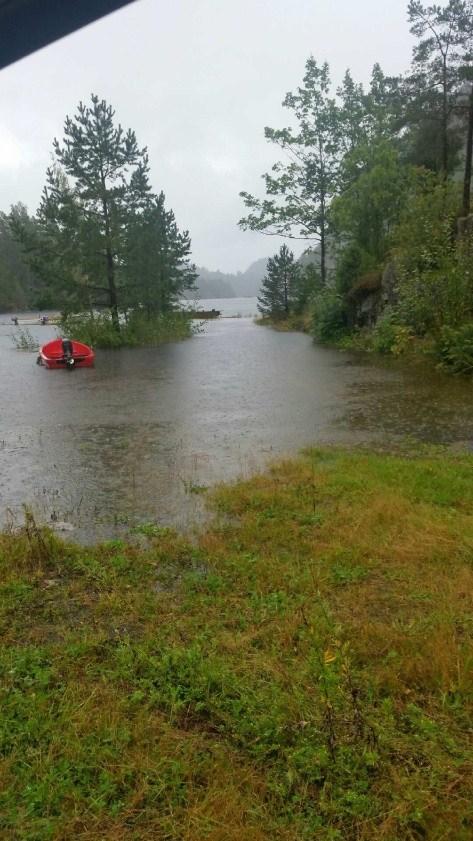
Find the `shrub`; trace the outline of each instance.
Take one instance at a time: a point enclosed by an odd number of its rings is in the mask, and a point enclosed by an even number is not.
[[[391,353],[393,349],[396,339],[396,325],[394,324],[392,314],[388,312],[385,312],[378,321],[373,331],[372,338],[372,342],[373,350],[379,353]]]
[[[62,333],[75,339],[84,342],[93,347],[119,347],[125,344],[122,332],[118,333],[113,326],[110,315],[103,313],[91,314],[70,315],[63,317],[60,323],[60,328]]]
[[[425,174],[419,177],[418,191],[412,198],[394,235],[394,254],[399,279],[397,312],[399,322],[409,326],[417,335],[438,334],[444,325],[455,327],[472,317],[472,307],[473,275],[471,265],[473,242],[471,236],[456,237],[456,211],[458,203],[457,185],[447,185],[442,181]]]
[[[411,343],[413,336],[411,329],[407,326],[397,323],[395,316],[392,310],[386,309],[374,328],[372,335],[372,348],[375,352],[392,354],[398,356],[407,351]]]
[[[441,332],[436,344],[435,349],[441,365],[455,373],[461,373],[465,374],[473,372],[473,322],[469,322],[457,328],[444,327]]]
[[[127,321],[121,324],[120,333],[116,330],[108,313],[72,315],[64,317],[61,322],[61,330],[65,334],[94,347],[107,348],[150,346],[158,345],[164,342],[187,338],[197,329],[187,314],[180,312],[170,312],[147,316],[143,311],[133,311]]]
[[[347,329],[347,319],[346,306],[342,297],[333,290],[326,289],[315,299],[313,312],[312,325],[312,331],[314,338],[320,341],[328,341],[340,339]]]

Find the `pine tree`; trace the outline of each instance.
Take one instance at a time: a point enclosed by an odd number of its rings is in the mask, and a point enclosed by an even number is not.
[[[142,306],[148,315],[165,312],[174,306],[185,291],[192,288],[196,277],[195,268],[190,261],[191,244],[188,231],[181,232],[178,227],[172,210],[166,210],[164,192],[156,196],[152,196],[142,213],[135,215],[128,228],[126,257],[127,299],[129,306]]]
[[[287,246],[282,245],[278,254],[268,260],[266,274],[262,282],[261,294],[258,298],[258,309],[264,317],[280,319],[289,315],[295,294],[300,272],[300,266],[295,262],[293,252],[289,250]]]
[[[115,328],[119,329],[119,309],[125,276],[122,270],[127,226],[133,215],[144,209],[149,197],[147,149],[139,149],[134,131],[124,131],[120,125],[115,125],[113,108],[93,94],[90,107],[80,103],[75,117],[66,117],[63,142],[54,141],[55,164],[47,170],[47,181],[37,218],[44,233],[43,256],[46,262],[55,267],[55,274],[59,284],[66,288],[71,303],[105,303],[110,309]]]
[[[28,231],[30,235],[34,235],[35,222],[29,215],[27,209],[22,203],[18,203],[11,208],[10,217],[0,211],[0,311],[33,306],[40,297],[39,283],[24,253],[22,245],[17,239],[15,229],[16,225],[23,227]]]

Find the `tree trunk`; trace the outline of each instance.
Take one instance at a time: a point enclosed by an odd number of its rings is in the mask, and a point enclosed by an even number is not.
[[[447,71],[447,61],[446,56],[443,56],[443,68],[442,72],[443,84],[443,97],[442,120],[442,172],[445,179],[447,178],[448,164],[448,94]]]
[[[322,142],[319,136],[319,158],[322,175],[320,183],[320,265],[322,286],[325,287],[326,283],[326,192],[325,188],[326,180],[326,173],[324,159]]]
[[[115,279],[115,269],[112,246],[110,224],[106,191],[105,179],[102,173],[102,184],[103,192],[102,203],[105,226],[106,254],[107,276],[109,295],[109,305],[111,312],[112,322],[116,331],[120,333],[120,328],[118,308],[118,300]]]
[[[115,268],[113,254],[107,194],[106,181],[102,166],[101,168],[102,205],[105,227],[106,259],[107,276],[109,295],[109,306],[111,311],[112,323],[116,331],[120,333],[120,328],[118,308],[118,300],[115,279]]]
[[[115,269],[112,252],[110,247],[108,244],[106,248],[107,266],[107,274],[109,290],[109,297],[112,320],[113,325],[116,331],[120,331],[117,294],[115,282]]]
[[[320,260],[321,278],[322,284],[325,288],[326,282],[326,235],[325,214],[325,210],[323,205],[322,212],[322,216],[320,234]]]
[[[289,312],[288,301],[288,287],[287,272],[285,272],[284,275],[284,304],[286,317],[287,317]]]
[[[463,192],[463,202],[462,215],[465,217],[470,214],[471,202],[471,189],[472,167],[473,143],[473,83],[472,83],[470,95],[467,141],[466,150],[466,155],[464,179]]]

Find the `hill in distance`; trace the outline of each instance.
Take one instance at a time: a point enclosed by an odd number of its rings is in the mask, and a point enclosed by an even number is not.
[[[245,272],[239,272],[235,274],[218,271],[212,271],[204,267],[195,267],[198,277],[196,283],[201,298],[222,298],[245,297],[254,297],[258,295],[266,269],[267,258],[261,258],[251,264]]]
[[[217,270],[212,271],[204,267],[195,267],[198,277],[196,283],[201,299],[212,298],[255,297],[259,294],[266,269],[268,258],[260,258],[249,266],[245,272],[225,273]],[[304,267],[310,264],[319,264],[320,256],[320,245],[312,249],[307,249],[300,257],[298,261]],[[329,271],[333,270],[335,263],[335,258],[329,246],[327,258],[327,266]]]

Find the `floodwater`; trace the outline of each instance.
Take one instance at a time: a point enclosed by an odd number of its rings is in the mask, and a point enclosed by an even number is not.
[[[157,348],[97,351],[96,368],[72,371],[48,371],[35,365],[36,354],[15,349],[9,316],[0,316],[0,379],[2,394],[0,414],[0,509],[3,519],[21,519],[22,503],[31,507],[40,521],[66,524],[75,540],[89,541],[118,534],[139,522],[155,522],[187,528],[203,514],[203,487],[253,473],[270,460],[313,443],[388,444],[412,438],[425,442],[473,444],[473,390],[471,381],[443,376],[423,366],[408,367],[397,362],[381,363],[372,358],[314,346],[309,337],[295,332],[281,333],[255,325],[251,316],[257,311],[255,299],[233,299],[201,302],[203,309],[219,308],[226,317],[206,323],[203,331],[188,341],[167,344]],[[41,344],[56,334],[53,327],[31,326],[30,331]]]

